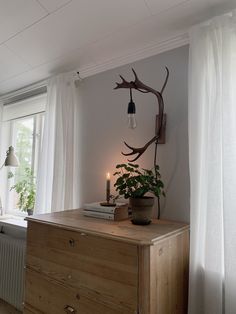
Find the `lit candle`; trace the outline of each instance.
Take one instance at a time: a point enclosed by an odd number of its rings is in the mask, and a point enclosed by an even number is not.
[[[108,204],[110,200],[110,173],[107,173],[106,178],[107,179],[106,182],[106,198]]]

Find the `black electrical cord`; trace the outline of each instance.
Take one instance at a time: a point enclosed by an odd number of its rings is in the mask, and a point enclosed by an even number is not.
[[[157,151],[158,139],[155,143],[154,161],[154,165],[155,173],[156,183],[158,179],[158,173],[156,165],[157,167]],[[158,208],[157,215],[157,219],[160,219],[160,198],[159,196],[157,197],[158,203]]]

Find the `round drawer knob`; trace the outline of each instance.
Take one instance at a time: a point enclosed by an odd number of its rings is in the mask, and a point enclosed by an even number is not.
[[[72,306],[66,305],[64,309],[65,311],[65,313],[70,314],[76,314],[76,311]]]
[[[69,242],[70,246],[73,247],[75,246],[75,240],[74,239],[70,239]]]

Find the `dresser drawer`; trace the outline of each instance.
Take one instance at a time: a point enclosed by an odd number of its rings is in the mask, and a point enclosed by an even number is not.
[[[119,310],[110,308],[105,305],[101,303],[95,302],[87,298],[77,290],[63,285],[53,281],[46,277],[33,271],[27,270],[26,275],[26,289],[27,293],[25,303],[26,301],[26,309],[23,314],[30,313],[60,314],[66,314],[70,313],[77,314],[120,314],[125,313]],[[33,307],[29,306],[33,303]],[[29,310],[27,310],[27,305]]]
[[[137,298],[138,294],[138,253],[136,245],[112,240],[50,226],[37,223],[30,222],[28,228],[27,257],[27,267],[43,274],[49,278],[53,279],[69,288],[82,291],[84,297],[95,302],[104,304],[115,309],[119,309],[125,313],[133,313],[137,307],[138,302]]]

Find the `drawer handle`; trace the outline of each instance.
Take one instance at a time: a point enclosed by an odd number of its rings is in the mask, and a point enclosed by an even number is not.
[[[70,239],[69,242],[70,246],[73,247],[75,246],[75,240],[74,239]]]
[[[76,314],[76,310],[72,307],[68,305],[66,305],[64,309],[67,314]]]

